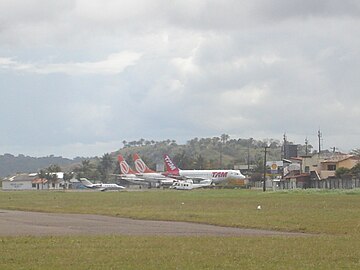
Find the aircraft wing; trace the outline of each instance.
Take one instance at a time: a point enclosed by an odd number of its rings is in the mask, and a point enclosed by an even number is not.
[[[124,180],[130,182],[145,182],[145,179],[140,177],[133,176],[129,176],[122,174],[112,174],[110,175],[115,176],[122,180]]]
[[[144,180],[146,179],[139,178],[127,177],[123,177],[120,179],[130,183],[138,185],[148,185],[149,183],[149,181]]]
[[[186,180],[193,180],[194,184],[196,181],[196,183],[207,182],[212,182],[212,179],[208,178],[200,177],[185,177]]]

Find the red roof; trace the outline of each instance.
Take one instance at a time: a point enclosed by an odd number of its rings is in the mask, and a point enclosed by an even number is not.
[[[35,184],[44,184],[48,182],[48,180],[44,178],[36,178],[32,180],[32,183]]]

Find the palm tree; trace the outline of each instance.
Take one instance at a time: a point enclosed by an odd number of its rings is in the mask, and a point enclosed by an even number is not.
[[[220,138],[221,140],[220,144],[219,142],[220,159],[220,170],[222,167],[222,159],[223,149],[223,145],[225,145],[230,136],[226,134],[222,134]]]
[[[52,188],[55,188],[55,184],[58,179],[57,174],[53,172],[48,172],[47,174],[46,172],[46,177],[44,177],[48,180],[49,186],[48,184],[49,189],[51,184]]]
[[[220,137],[223,144],[226,144],[227,140],[231,137],[227,134],[222,134],[221,137]]]
[[[74,169],[75,174],[77,179],[79,179],[83,177],[90,178],[93,176],[93,172],[94,168],[92,167],[94,167],[90,162],[90,160],[86,159],[87,160],[83,160],[81,166]]]
[[[64,183],[64,190],[66,187],[67,182],[68,182],[73,178],[74,174],[75,173],[70,172],[68,173],[64,173],[63,177]]]
[[[52,187],[55,188],[55,183],[56,183],[58,179],[57,174],[59,172],[61,172],[61,168],[60,166],[56,164],[52,164],[46,169],[47,171],[47,178],[49,182],[49,186],[50,188],[50,183]]]
[[[107,181],[108,183],[109,175],[114,166],[114,163],[112,158],[110,154],[108,153],[107,153],[103,155],[100,161],[99,168],[101,173],[103,177],[103,181],[106,183]]]
[[[41,180],[42,190],[43,188],[44,183],[44,179],[46,179],[47,172],[46,171],[46,170],[42,169],[37,173],[39,179],[40,178]]]

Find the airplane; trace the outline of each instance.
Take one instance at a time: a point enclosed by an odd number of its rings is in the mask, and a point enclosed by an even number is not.
[[[136,152],[133,156],[135,166],[136,174],[137,176],[142,177],[149,181],[156,182],[160,182],[162,186],[163,185],[171,185],[178,180],[175,179],[170,177],[165,176],[161,173],[156,172],[150,169],[140,157]]]
[[[110,184],[101,183],[97,183],[95,184],[91,182],[86,178],[79,178],[80,182],[87,188],[93,189],[97,189],[101,191],[112,190],[124,190],[125,188],[125,187],[117,185],[118,184],[108,183]]]
[[[215,184],[226,181],[232,180],[232,179],[236,180],[245,178],[245,176],[241,174],[240,170],[181,170],[176,166],[168,155],[164,155],[164,159],[166,167],[166,172],[163,174],[170,177],[177,177],[187,179],[191,179],[195,181],[199,181],[201,184],[203,180],[204,181],[211,180],[212,183]]]
[[[131,168],[123,157],[122,155],[118,155],[118,160],[121,174],[115,176],[119,176],[121,179],[134,184],[138,184],[142,185],[146,184],[147,185],[149,184],[147,180],[146,182],[145,179],[137,176],[137,173],[132,169]]]
[[[118,159],[120,167],[121,175],[120,173],[120,178],[131,183],[151,186],[151,183],[156,183],[162,185],[168,185],[166,186],[172,185],[175,179],[167,177],[148,168],[148,167],[136,153],[134,156],[135,164],[136,168],[142,172],[132,170],[124,158],[120,155],[118,155]]]
[[[181,190],[188,190],[205,187],[213,185],[211,180],[204,180],[200,182],[202,183],[194,183],[193,180],[179,180],[181,181],[174,182],[173,185],[170,186],[170,189]]]

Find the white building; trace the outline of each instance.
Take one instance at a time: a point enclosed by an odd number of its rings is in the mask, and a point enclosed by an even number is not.
[[[63,177],[64,173],[60,172],[56,173],[54,173],[57,177],[57,181],[51,181],[49,184],[48,180],[39,178],[37,174],[38,173],[31,173],[18,174],[14,176],[3,179],[2,184],[2,190],[31,190],[54,189],[62,189],[61,183],[63,182]]]
[[[2,189],[5,190],[29,190],[33,189],[33,186],[32,181],[36,178],[37,174],[17,174],[17,175],[7,178],[3,179],[2,184]]]

